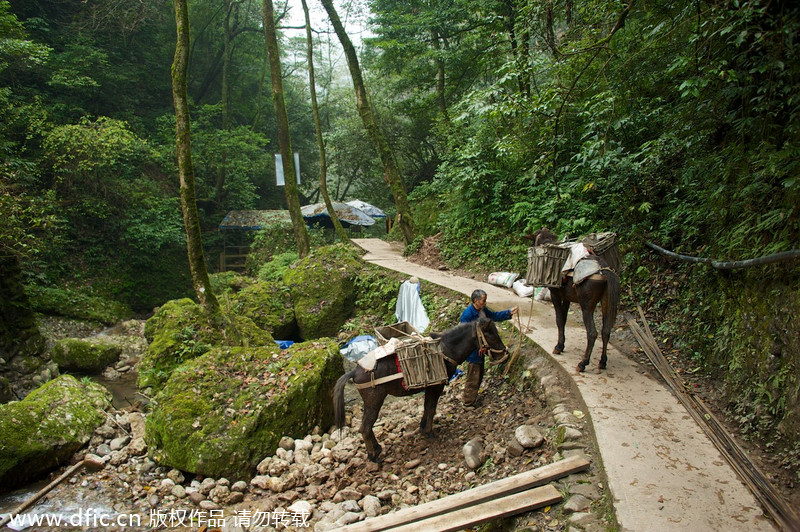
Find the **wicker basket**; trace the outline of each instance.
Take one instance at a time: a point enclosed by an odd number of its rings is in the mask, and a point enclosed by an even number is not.
[[[526,276],[527,285],[536,286],[557,287],[561,286],[563,266],[570,254],[570,244],[545,244],[528,248],[528,268]]]
[[[405,338],[410,337],[413,335],[419,335],[419,333],[408,321],[405,321],[394,324],[375,328],[375,335],[379,345],[384,345],[392,338]]]
[[[447,382],[448,377],[439,339],[416,337],[403,340],[401,345],[396,350],[405,384],[408,389],[422,388]]]
[[[597,255],[603,258],[611,269],[618,273],[620,272],[621,262],[617,244],[617,237],[616,233],[610,232],[604,232],[600,233],[592,233],[583,237],[581,241],[585,246],[593,251]]]

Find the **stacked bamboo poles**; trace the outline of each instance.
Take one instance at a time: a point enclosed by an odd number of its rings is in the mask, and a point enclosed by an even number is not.
[[[672,367],[662,354],[650,329],[641,306],[636,305],[645,329],[641,328],[631,313],[625,313],[625,317],[629,324],[632,332],[652,363],[680,401],[740,477],[773,520],[784,530],[793,532],[800,531],[800,518],[775,489],[763,474],[727,432],[716,416],[707,408],[700,398],[689,392],[685,383]]]

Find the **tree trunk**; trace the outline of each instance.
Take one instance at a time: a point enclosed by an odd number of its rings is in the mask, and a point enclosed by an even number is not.
[[[309,75],[309,83],[311,99],[312,111],[315,126],[316,138],[320,155],[320,183],[319,190],[323,198],[336,232],[342,242],[349,242],[349,238],[333,208],[332,204],[327,188],[327,168],[325,147],[323,138],[315,85],[315,76],[313,58],[313,45],[309,11],[306,0],[301,0],[304,13],[306,26],[307,52]]]
[[[211,288],[203,250],[202,239],[195,193],[195,184],[191,153],[190,125],[187,90],[187,80],[189,41],[189,22],[187,0],[174,0],[177,34],[176,50],[172,67],[172,89],[176,120],[176,145],[182,213],[187,237],[187,250],[193,287],[199,302],[213,323],[218,323],[217,317],[221,315],[219,304]]]
[[[394,199],[397,211],[396,223],[399,223],[406,244],[410,244],[413,240],[413,222],[410,211],[405,184],[399,171],[393,151],[386,137],[376,122],[368,96],[355,49],[347,34],[335,8],[331,0],[320,0],[327,13],[345,53],[355,91],[357,107],[363,123],[368,133],[373,140],[385,170],[386,174]]]
[[[449,117],[447,108],[445,92],[446,80],[445,64],[441,54],[441,46],[439,34],[436,30],[431,30],[431,38],[433,47],[435,51],[435,62],[437,74],[436,93],[436,99],[439,110],[445,120],[449,121]]]
[[[223,59],[221,88],[222,122],[221,126],[224,131],[230,129],[230,105],[229,86],[232,51],[233,30],[231,26],[231,20],[234,9],[238,9],[233,0],[225,0],[225,9],[223,43]],[[223,201],[224,187],[226,179],[227,151],[223,149],[221,165],[218,171],[215,186],[215,199],[218,205],[222,205]]]
[[[285,102],[281,74],[280,58],[274,16],[274,9],[272,0],[263,0],[263,20],[267,52],[269,59],[273,100],[277,123],[279,144],[285,180],[285,193],[294,231],[298,253],[301,258],[308,255],[310,248],[309,238],[301,212],[296,186],[293,153],[291,146],[288,117]]]

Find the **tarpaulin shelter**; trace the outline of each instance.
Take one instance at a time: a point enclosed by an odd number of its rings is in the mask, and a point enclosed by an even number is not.
[[[379,208],[369,203],[365,202],[361,200],[356,199],[346,202],[346,204],[354,207],[360,210],[368,215],[373,218],[386,218],[387,216],[385,212]]]
[[[353,226],[370,226],[376,224],[373,218],[357,208],[347,204],[338,202],[332,202],[332,205],[339,220],[344,227]],[[309,225],[318,224],[327,227],[332,227],[332,222],[325,203],[317,203],[302,207],[301,212],[304,219]]]
[[[219,229],[224,230],[258,230],[263,228],[281,223],[287,223],[291,224],[291,218],[288,210],[242,210],[238,211],[229,211],[219,225]]]

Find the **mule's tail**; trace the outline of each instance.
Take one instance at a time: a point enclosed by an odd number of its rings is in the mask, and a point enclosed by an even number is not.
[[[607,289],[608,321],[609,332],[612,330],[615,324],[618,310],[621,289],[619,276],[613,270],[604,270],[603,273],[607,283]]]
[[[344,392],[344,388],[347,382],[348,381],[353,378],[356,373],[356,369],[354,369],[339,378],[336,383],[334,388],[333,399],[334,420],[338,430],[339,429],[343,428],[345,423]]]

